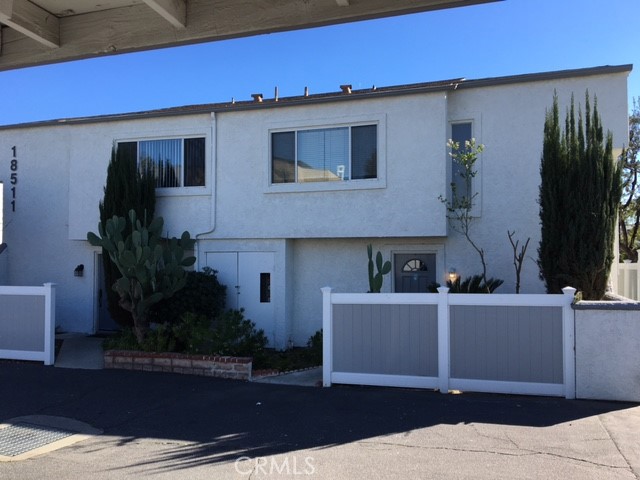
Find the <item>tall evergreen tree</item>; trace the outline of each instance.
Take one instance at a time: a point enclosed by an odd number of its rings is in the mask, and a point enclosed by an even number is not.
[[[585,96],[585,119],[579,107],[577,123],[573,95],[562,131],[559,119],[557,95],[554,95],[552,110],[547,112],[545,121],[543,151],[541,162],[541,181],[539,198],[541,227],[541,239],[538,251],[538,265],[548,293],[560,293],[564,286],[573,286],[582,292],[584,299],[600,300],[605,293],[611,265],[614,258],[614,247],[617,209],[621,193],[620,164],[614,161],[612,151],[612,136],[610,132],[604,136],[595,98],[592,113],[588,92]]]
[[[99,203],[100,222],[105,228],[107,220],[113,217],[114,215],[128,219],[129,210],[134,209],[138,218],[142,219],[146,218],[149,224],[154,217],[155,209],[155,180],[151,171],[145,168],[138,168],[136,144],[126,143],[113,148],[108,168],[103,200]],[[132,319],[131,314],[120,307],[118,293],[111,288],[120,277],[120,273],[109,257],[108,253],[103,250],[102,255],[104,271],[108,309],[111,316],[120,326],[132,326]],[[131,225],[127,225],[127,232],[131,229]]]

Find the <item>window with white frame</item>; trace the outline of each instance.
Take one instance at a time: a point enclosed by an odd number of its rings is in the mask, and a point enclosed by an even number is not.
[[[366,124],[324,128],[303,129],[271,132],[271,184],[322,182],[336,182],[373,179],[378,179],[378,124]]]
[[[157,188],[197,187],[205,185],[205,137],[194,137],[190,138],[174,138],[118,142],[118,154],[125,154],[136,158],[139,168],[150,168],[155,178]]]

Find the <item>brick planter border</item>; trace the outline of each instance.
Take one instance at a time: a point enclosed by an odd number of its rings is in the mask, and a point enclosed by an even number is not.
[[[104,368],[110,368],[156,372],[165,372],[195,375],[251,381],[252,369],[252,358],[246,357],[215,356],[201,355],[192,355],[176,353],[153,353],[136,351],[106,350],[104,354]]]

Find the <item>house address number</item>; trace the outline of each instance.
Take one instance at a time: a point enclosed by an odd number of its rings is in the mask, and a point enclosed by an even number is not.
[[[16,194],[18,179],[18,168],[17,147],[13,146],[11,149],[12,153],[10,164],[10,184],[12,185],[11,190],[12,200],[11,202],[12,212],[16,212]]]

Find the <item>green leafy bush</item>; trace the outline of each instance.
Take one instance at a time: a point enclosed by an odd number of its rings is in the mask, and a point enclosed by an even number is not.
[[[309,339],[307,343],[309,358],[310,362],[317,365],[321,365],[323,360],[323,333],[322,329],[316,332]]]
[[[224,309],[226,298],[226,286],[221,284],[217,278],[216,271],[208,267],[204,267],[202,271],[191,271],[187,273],[185,288],[175,293],[172,297],[163,300],[154,306],[152,310],[152,321],[156,323],[165,323],[178,324],[184,313],[188,312],[205,317],[211,320],[221,315]]]
[[[256,330],[255,323],[244,317],[244,309],[239,310],[229,310],[217,318],[213,324],[212,341],[212,353],[225,355],[238,356],[252,356],[255,358],[263,353],[268,341],[263,330]]]
[[[447,286],[449,289],[449,293],[481,294],[492,293],[505,282],[503,279],[488,278],[485,284],[482,275],[474,275],[463,280],[459,276],[454,282],[450,281],[447,281]],[[437,289],[441,285],[437,283],[429,284],[429,291],[432,293],[437,293]]]

